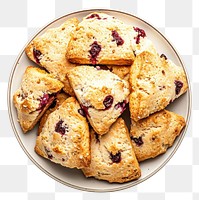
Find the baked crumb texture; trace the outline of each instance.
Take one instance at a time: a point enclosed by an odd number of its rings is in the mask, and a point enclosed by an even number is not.
[[[134,153],[130,139],[128,130],[123,119],[119,117],[116,122],[112,125],[108,133],[104,135],[98,135],[93,129],[91,132],[91,163],[89,167],[83,169],[83,173],[84,173],[86,177],[94,177],[98,179],[105,180],[111,182],[116,182],[121,183],[137,179],[141,176],[141,171],[137,160]]]
[[[70,40],[71,36],[75,30],[79,22],[77,18],[72,18],[70,19],[69,19],[60,26],[56,28],[52,28],[48,30],[43,34],[38,36],[30,42],[28,46],[26,47],[25,51],[28,57],[37,64],[43,67],[50,73],[53,75],[64,84],[64,88],[63,88],[65,92],[71,95],[75,95],[71,88],[68,81],[66,74],[71,68],[75,67],[75,64],[70,63],[66,58],[67,47]]]
[[[132,122],[131,127],[130,135],[134,150],[137,158],[139,162],[151,158],[153,158],[161,154],[166,152],[168,148],[172,146],[176,138],[181,132],[183,128],[185,125],[185,121],[183,117],[176,114],[172,112],[166,110],[162,110],[151,115],[147,118],[140,120],[137,122]]]
[[[89,129],[88,124],[85,117],[82,116],[78,111],[80,107],[77,101],[74,97],[70,97],[63,102],[58,108],[49,115],[36,141],[35,151],[40,155],[48,159],[53,162],[60,164],[66,167],[73,168],[82,168],[88,166],[90,162],[90,148]]]
[[[129,85],[127,81],[121,79],[116,75],[107,70],[99,70],[93,67],[89,66],[79,66],[69,70],[68,77],[71,85],[81,106],[91,125],[95,131],[99,134],[104,134],[108,132],[110,127],[122,113],[125,109],[128,102],[129,90]]]
[[[130,70],[130,89],[131,91],[129,103],[130,107],[130,111],[132,120],[137,121],[147,117],[151,114],[161,110],[165,108],[169,104],[184,93],[185,93],[188,87],[188,86],[184,69],[176,65],[170,60],[166,58],[155,53],[145,51],[140,54],[136,56],[135,60]]]
[[[19,122],[24,133],[32,129],[39,120],[49,106],[50,106],[54,99],[57,93],[63,88],[63,84],[45,71],[38,68],[37,67],[29,66],[26,70],[23,76],[20,88],[16,91],[13,97],[13,101],[16,108],[17,108],[18,118]]]

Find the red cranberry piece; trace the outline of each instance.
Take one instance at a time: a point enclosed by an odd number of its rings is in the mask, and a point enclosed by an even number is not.
[[[141,136],[137,138],[136,138],[132,136],[131,135],[131,140],[133,140],[136,144],[137,146],[141,146],[143,143],[143,141]]]
[[[119,152],[114,155],[113,155],[111,151],[110,155],[110,159],[111,159],[113,163],[119,163],[121,160],[121,152]]]
[[[165,54],[161,54],[160,57],[161,58],[165,58],[163,59],[167,60],[167,58]]]
[[[81,105],[81,107],[83,111],[86,116],[90,117],[88,110],[89,107],[87,107],[83,105]]]
[[[107,95],[109,96],[106,96],[103,102],[103,103],[105,107],[105,109],[108,109],[112,106],[113,102],[113,97],[111,95]]]
[[[37,50],[34,48],[33,49],[33,55],[36,62],[36,63],[40,64],[41,57],[42,55],[41,51]]]
[[[116,41],[117,46],[122,45],[124,44],[124,40],[121,38],[116,30],[113,30],[112,33],[113,40],[111,41]]]
[[[63,125],[63,120],[61,120],[56,124],[55,129],[55,131],[63,136],[65,133],[66,132],[68,132],[68,127],[65,125]]]
[[[120,102],[115,105],[115,108],[116,110],[120,108],[121,109],[121,113],[123,113],[126,109],[126,100],[122,101],[124,102]]]
[[[136,44],[139,44],[140,42],[140,37],[144,37],[142,38],[146,37],[146,34],[144,30],[137,27],[134,27],[134,30],[139,34],[133,39],[136,39]]]
[[[42,98],[41,96],[40,100],[39,98],[40,102],[39,106],[37,110],[41,110],[45,107],[49,100],[50,96],[48,94],[44,94]]]
[[[78,109],[78,113],[84,117],[86,116],[84,110],[82,109]]]
[[[99,20],[102,18],[97,14],[92,14],[85,19],[88,19],[97,18]]]
[[[46,153],[49,159],[52,159],[53,157],[49,150],[45,147],[44,148]]]
[[[176,87],[175,90],[177,96],[180,92],[182,87],[183,87],[183,83],[181,81],[175,80],[175,82],[174,82]]]
[[[99,54],[101,50],[101,45],[98,44],[97,41],[94,41],[92,45],[91,44],[91,49],[89,50],[90,56],[91,54],[90,59],[91,63],[95,65],[97,61],[97,59],[96,59]]]

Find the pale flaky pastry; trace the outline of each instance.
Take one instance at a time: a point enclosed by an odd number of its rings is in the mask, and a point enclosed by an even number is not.
[[[25,51],[26,51],[27,56],[33,61],[39,65],[43,67],[50,73],[53,75],[64,84],[64,88],[63,88],[65,92],[71,94],[69,95],[74,95],[74,94],[70,86],[66,75],[68,71],[69,70],[75,66],[75,65],[69,62],[66,58],[67,47],[72,34],[76,27],[79,22],[77,18],[71,18],[66,21],[61,25],[58,27],[49,29],[43,34],[38,36],[30,42]]]
[[[172,112],[166,110],[162,110],[162,111],[157,112],[144,119],[140,120],[137,122],[132,122],[131,128],[130,135],[135,153],[137,158],[139,162],[151,158],[153,158],[161,154],[166,152],[168,148],[172,146],[177,136],[179,136],[182,130],[185,125],[185,121],[183,117]]]
[[[122,118],[119,118],[112,126],[107,134],[101,136],[96,133],[92,129],[91,134],[91,163],[89,167],[82,169],[86,177],[94,177],[98,179],[105,180],[111,182],[116,182],[121,183],[126,182],[137,179],[141,176],[141,171],[133,149],[129,135],[129,133],[124,121]]]
[[[46,110],[51,104],[54,99],[56,94],[63,88],[63,84],[45,71],[40,69],[36,67],[29,66],[24,73],[20,87],[15,93],[13,97],[14,104],[17,109],[18,117],[19,122],[24,133],[32,129],[44,113]]]
[[[81,115],[80,107],[77,101],[74,97],[70,97],[63,102],[56,110],[49,115],[36,141],[35,150],[38,154],[48,159],[53,162],[60,164],[66,167],[73,168],[82,168],[88,166],[90,162],[90,148],[89,129],[88,124],[85,117]]]

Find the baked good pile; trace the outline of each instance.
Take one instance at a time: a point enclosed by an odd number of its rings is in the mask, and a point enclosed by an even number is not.
[[[186,91],[188,87],[186,76],[182,67],[177,66],[163,54],[158,53],[152,41],[147,37],[147,33],[141,28],[126,24],[115,17],[102,13],[95,12],[85,16],[80,23],[76,18],[69,19],[57,28],[51,28],[31,41],[25,50],[27,55],[37,66],[28,66],[23,76],[20,88],[15,93],[13,99],[18,115],[19,122],[24,133],[31,131],[39,121],[38,134],[34,151],[41,156],[65,167],[81,169],[86,176],[108,181],[121,183],[137,179],[141,176],[140,162],[153,158],[167,151],[173,144],[176,138],[181,132],[185,124],[184,117],[164,109]],[[125,110],[130,110],[131,128],[127,128],[126,121],[121,116]]]

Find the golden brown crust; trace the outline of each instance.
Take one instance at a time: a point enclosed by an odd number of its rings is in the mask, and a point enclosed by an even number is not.
[[[75,32],[70,41],[68,46],[68,50],[66,55],[70,62],[81,64],[94,64],[91,58],[91,54],[89,52],[91,49],[91,45],[96,41],[101,48],[95,64],[116,65],[130,65],[133,63],[134,57],[132,46],[131,41],[132,43],[131,37],[133,40],[133,33],[136,34],[132,26],[125,24],[121,21],[109,15],[102,13],[91,13],[83,19],[83,21],[79,23]],[[112,35],[112,31],[116,31],[119,35],[124,41],[124,43],[118,46],[116,41]],[[87,18],[94,14],[100,16],[100,20],[95,17],[93,18]]]
[[[96,68],[89,66],[79,66],[71,69],[68,75],[71,85],[75,93],[80,104],[87,109],[87,117],[91,125],[95,131],[99,134],[103,134],[107,133],[110,127],[116,120],[120,116],[123,111],[123,107],[118,104],[124,104],[128,103],[129,90],[129,86],[127,81],[121,79],[116,75],[107,70],[97,70]],[[105,106],[104,102],[107,97],[112,97],[112,103],[110,103],[110,107],[107,109]]]
[[[141,176],[141,171],[133,150],[128,130],[123,119],[119,118],[112,126],[108,133],[102,136],[98,135],[96,138],[95,132],[91,130],[91,163],[89,167],[82,169],[86,177],[90,177],[93,176],[98,179],[105,180],[111,182],[115,182],[122,183],[137,179]],[[114,158],[113,157],[114,155],[118,155]]]
[[[157,111],[164,109],[168,104],[181,95],[187,90],[187,82],[185,73],[182,68],[177,66],[169,60],[164,60],[166,59],[160,57],[157,53],[155,54],[150,52],[144,51],[136,57],[134,63],[131,67],[130,74],[130,86],[131,90],[130,99],[130,107],[131,117],[134,121],[138,121],[140,119],[147,117],[151,114]],[[178,94],[176,94],[176,90],[175,81],[177,80],[183,82],[183,86]]]
[[[150,117],[137,121],[139,122],[132,122],[130,134],[131,136],[132,142],[136,156],[139,162],[147,159],[156,157],[157,156],[166,152],[168,148],[172,146],[176,138],[181,132],[183,128],[185,125],[185,121],[183,117],[176,114],[172,112],[166,110],[162,110],[149,116]],[[138,140],[140,141],[135,141]]]
[[[70,97],[63,102],[56,110],[49,115],[36,141],[35,151],[40,155],[54,162],[70,168],[82,168],[88,166],[90,162],[90,149],[89,132],[89,128],[85,117],[82,116],[78,111],[80,107],[76,99],[72,97]]]
[[[71,35],[76,28],[77,24],[79,23],[78,19],[74,18],[70,18],[72,19],[69,19],[64,23],[60,26],[56,28],[52,28],[48,30],[42,35],[37,37],[32,41],[29,44],[26,48],[25,51],[28,57],[33,61],[39,65],[45,68],[48,72],[52,74],[59,80],[64,83],[64,91],[69,94],[74,96],[74,93],[69,84],[69,82],[66,75],[68,71],[72,68],[76,66],[68,61],[65,56],[67,51],[67,48]],[[39,63],[38,61],[35,57],[33,53],[34,49],[40,52],[41,54],[39,57]]]
[[[24,133],[25,133],[33,128],[45,111],[50,105],[54,99],[54,95],[62,89],[63,85],[60,81],[56,80],[53,76],[42,70],[36,67],[28,66],[23,76],[22,81],[20,88],[16,91],[13,97],[13,101],[15,106],[17,109],[19,122]],[[41,102],[43,98],[45,102],[46,103],[41,105]]]

